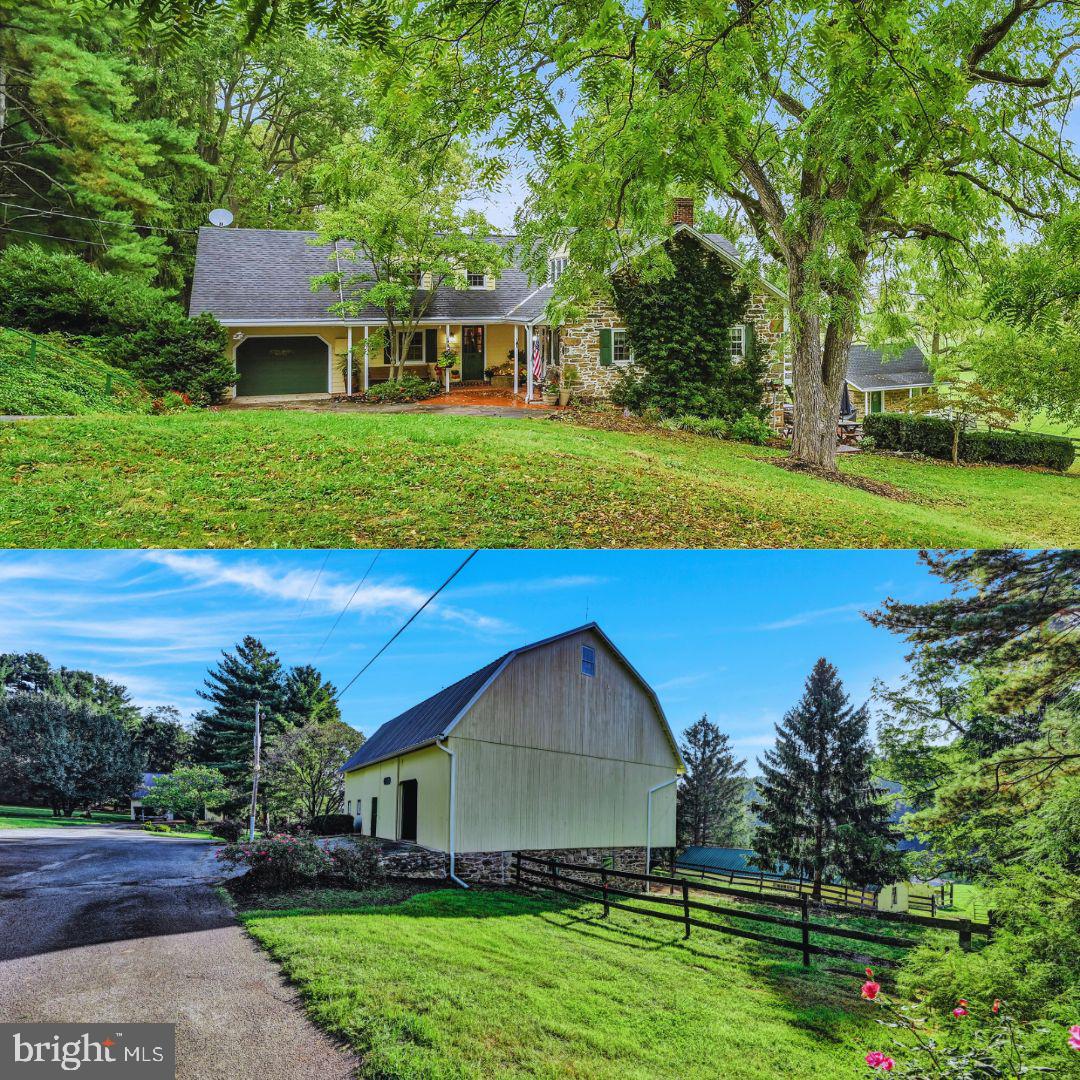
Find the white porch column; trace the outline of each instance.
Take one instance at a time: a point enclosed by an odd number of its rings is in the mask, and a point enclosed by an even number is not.
[[[513,348],[514,352],[513,361],[513,391],[515,398],[519,391],[519,361],[518,357],[519,341],[519,326],[514,323],[513,342]]]
[[[369,388],[369,328],[366,324],[364,327],[364,360],[363,383],[363,389],[366,394]]]
[[[870,414],[870,396],[869,392],[864,392],[864,417]]]
[[[533,364],[532,360],[533,348],[533,328],[531,324],[526,324],[526,368],[527,380],[526,401],[531,403],[533,399],[534,385]]]
[[[450,392],[450,383],[451,379],[449,366],[444,369],[445,391],[448,395]],[[451,324],[445,324],[445,349],[449,350],[450,346],[451,328]]]
[[[346,380],[346,391],[347,395],[351,396],[353,391],[353,358],[352,354],[353,342],[353,328],[351,324],[347,327],[347,357]]]

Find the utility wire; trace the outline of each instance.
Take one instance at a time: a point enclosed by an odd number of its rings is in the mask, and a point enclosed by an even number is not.
[[[97,217],[84,216],[51,209],[32,207],[6,202],[0,202],[2,206],[22,210],[39,215],[49,215],[96,223],[103,223],[127,228],[179,233],[196,233],[197,229],[145,225]]]
[[[0,226],[0,231],[11,232],[37,237],[43,240],[57,240],[65,242],[86,244],[86,245],[102,247],[109,247],[110,245],[95,241],[77,238],[51,235],[30,230],[19,229],[6,226]]]
[[[474,549],[409,618],[383,645],[359,671],[352,678],[337,695],[338,701],[351,687],[372,665],[422,612],[451,582],[478,553],[478,549]]]
[[[366,580],[372,569],[380,556],[381,552],[377,552],[368,566],[363,576],[357,584],[345,605],[339,613],[337,618],[324,639],[317,652],[314,659],[318,658],[329,639],[337,627],[359,590]]]
[[[320,579],[328,561],[332,549],[328,549],[306,597],[301,608],[298,618],[302,617],[317,584]]]

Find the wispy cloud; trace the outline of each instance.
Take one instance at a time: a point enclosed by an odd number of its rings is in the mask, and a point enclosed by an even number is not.
[[[724,669],[718,668],[713,671],[682,675],[655,684],[654,689],[661,691],[671,690],[699,684]]]
[[[831,607],[800,612],[776,621],[763,624],[752,628],[761,631],[774,631],[788,629],[808,624],[832,619],[836,616],[854,617],[856,613],[875,606],[873,602],[864,601]]]

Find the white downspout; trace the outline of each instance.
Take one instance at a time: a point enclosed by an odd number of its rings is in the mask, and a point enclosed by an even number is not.
[[[660,783],[650,788],[647,794],[647,822],[646,855],[645,872],[647,875],[650,871],[651,853],[651,839],[652,797],[655,792],[678,781],[677,775],[669,780]]]
[[[441,742],[435,742],[436,746],[447,753],[450,758],[449,828],[449,878],[466,890],[470,887],[455,875],[455,806],[456,784],[456,764],[455,753]]]

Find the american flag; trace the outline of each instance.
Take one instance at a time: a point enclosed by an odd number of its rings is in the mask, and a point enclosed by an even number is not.
[[[534,338],[533,351],[533,373],[534,381],[538,382],[541,381],[543,368],[542,364],[540,344],[538,340]]]

